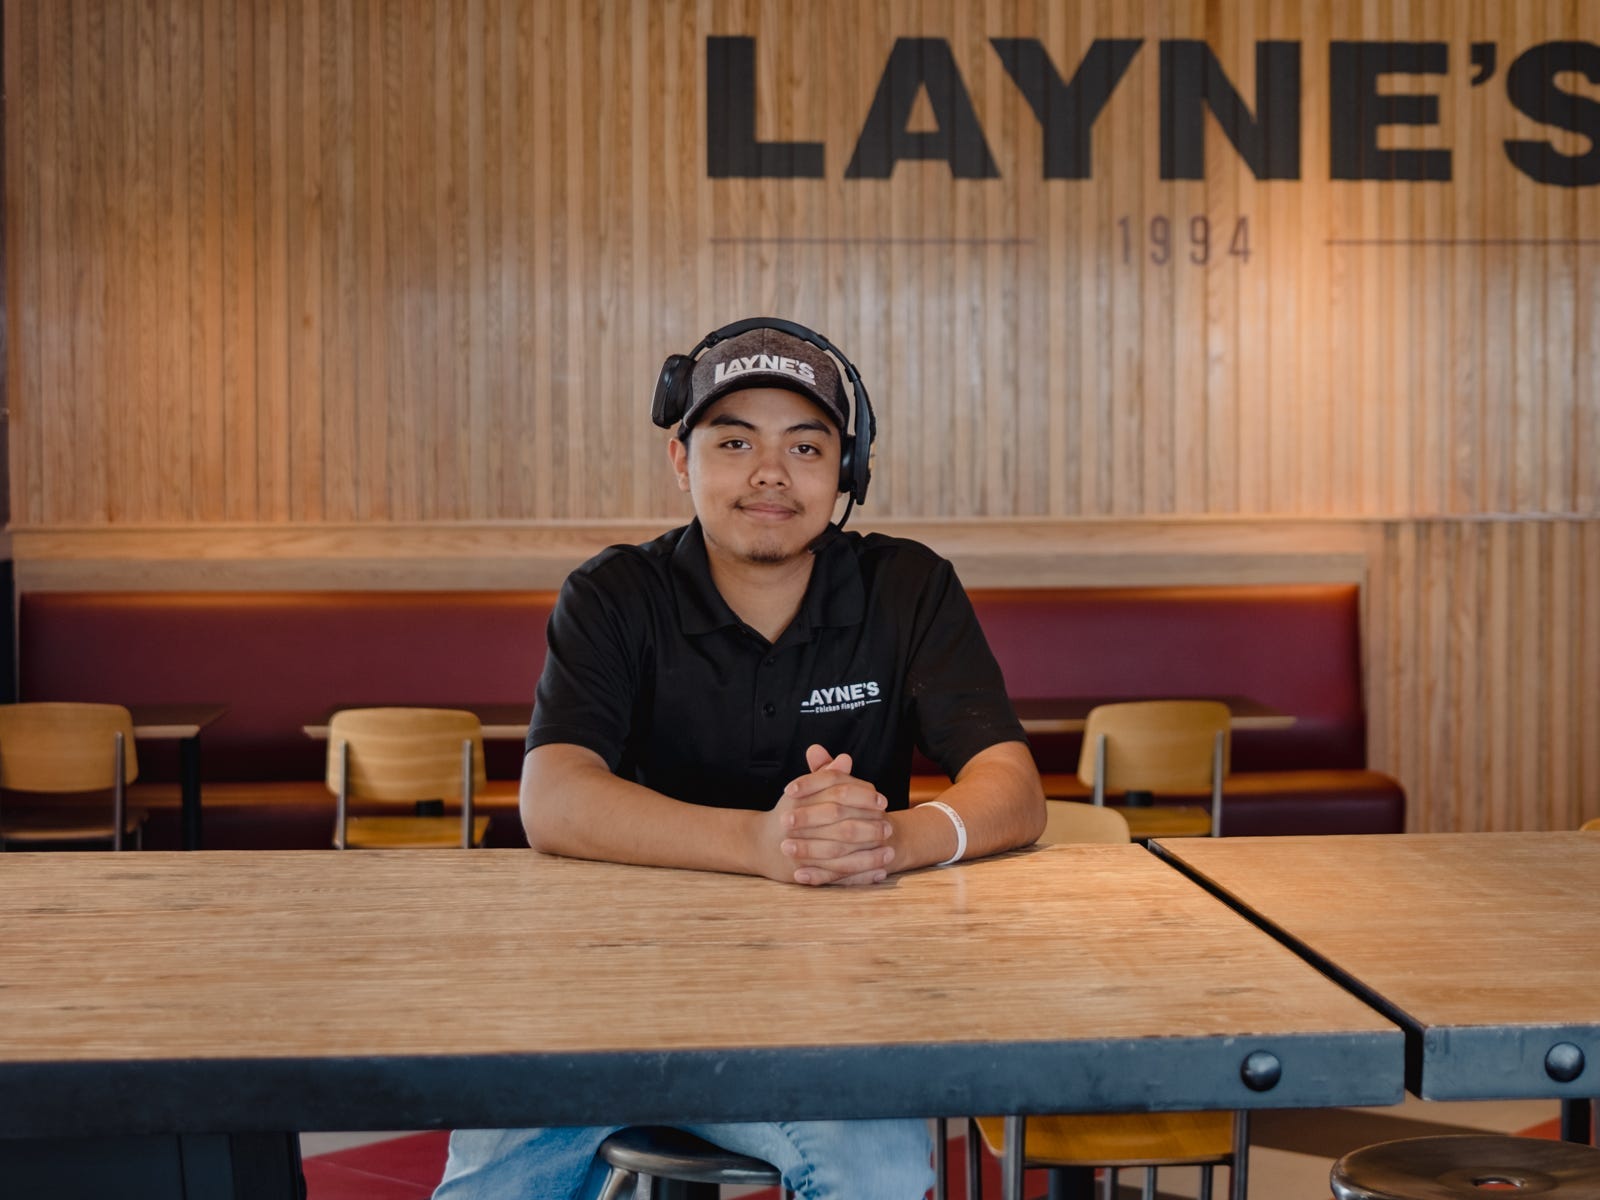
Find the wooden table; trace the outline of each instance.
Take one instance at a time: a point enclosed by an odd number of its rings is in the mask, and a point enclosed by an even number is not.
[[[1296,717],[1252,698],[1233,695],[1209,695],[1203,696],[1119,697],[1070,697],[1013,699],[1013,708],[1027,733],[1083,733],[1089,711],[1100,705],[1150,699],[1202,699],[1220,701],[1229,707],[1231,719],[1230,724],[1233,730],[1285,729],[1294,725]]]
[[[184,850],[199,850],[203,844],[200,756],[200,733],[225,713],[226,705],[192,703],[188,704],[138,704],[129,706],[136,740],[178,740],[179,746],[182,845]]]
[[[1161,842],[1154,849],[1253,917],[1278,931],[1311,959],[1404,1027],[1407,1038],[1407,1086],[1420,1097],[1436,1100],[1553,1097],[1577,1101],[1600,1093],[1600,836],[1576,832],[1294,837]]]
[[[524,741],[527,735],[532,708],[532,703],[475,703],[460,703],[420,704],[421,707],[445,707],[470,711],[479,717],[485,740]],[[337,705],[302,726],[303,732],[312,739],[324,741],[327,737],[328,725],[334,713],[344,709],[368,707],[388,707],[380,704],[349,703]]]
[[[760,879],[551,859],[526,851],[15,856],[0,872],[6,1019],[0,1023],[0,1157],[9,1138],[261,1130],[461,1127],[585,1123],[1388,1104],[1403,1094],[1400,1031],[1141,847],[1058,846],[902,877],[880,888],[810,890]]]

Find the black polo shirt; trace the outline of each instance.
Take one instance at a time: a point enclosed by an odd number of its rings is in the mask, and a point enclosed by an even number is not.
[[[853,776],[873,782],[895,808],[906,807],[913,744],[953,777],[978,752],[998,742],[1026,740],[1005,693],[1003,679],[952,566],[928,548],[910,540],[829,530],[820,541],[806,594],[796,617],[774,644],[739,620],[712,583],[702,531],[696,521],[641,546],[612,546],[569,575],[549,622],[547,654],[526,747],[568,742],[594,750],[616,774],[683,801],[729,808],[770,809],[787,783],[809,771],[803,754],[810,743],[853,756]]]

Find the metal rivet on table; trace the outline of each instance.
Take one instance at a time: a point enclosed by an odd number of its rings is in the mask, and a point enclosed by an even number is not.
[[[1272,1089],[1280,1081],[1282,1073],[1282,1065],[1277,1056],[1267,1051],[1259,1050],[1251,1053],[1244,1060],[1240,1069],[1240,1077],[1247,1087],[1254,1091],[1263,1092]]]
[[[1558,1082],[1570,1082],[1576,1079],[1583,1073],[1585,1066],[1585,1056],[1580,1046],[1567,1042],[1561,1042],[1552,1046],[1547,1053],[1544,1061],[1545,1069],[1550,1078]]]

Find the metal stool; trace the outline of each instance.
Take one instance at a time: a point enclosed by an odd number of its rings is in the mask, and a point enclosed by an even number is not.
[[[597,1149],[597,1157],[610,1168],[598,1200],[620,1200],[632,1184],[635,1200],[651,1200],[656,1195],[655,1180],[674,1181],[686,1184],[752,1186],[781,1185],[780,1171],[762,1160],[728,1151],[686,1132],[670,1127],[642,1126],[625,1128],[609,1136]]]
[[[1465,1135],[1416,1138],[1376,1144],[1351,1152],[1335,1162],[1329,1176],[1336,1200],[1485,1200],[1492,1195],[1505,1194],[1566,1200],[1591,1200],[1600,1195],[1600,1149],[1565,1142],[1492,1135]]]

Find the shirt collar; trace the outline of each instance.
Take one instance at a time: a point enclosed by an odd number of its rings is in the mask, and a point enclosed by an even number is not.
[[[781,640],[809,640],[811,629],[819,627],[844,627],[859,624],[864,618],[865,592],[856,555],[852,551],[854,535],[846,534],[830,524],[813,546],[814,566],[798,615]],[[712,581],[702,527],[697,518],[684,527],[671,553],[670,577],[682,632],[689,637],[741,624]]]

